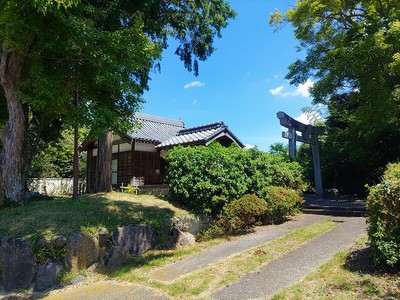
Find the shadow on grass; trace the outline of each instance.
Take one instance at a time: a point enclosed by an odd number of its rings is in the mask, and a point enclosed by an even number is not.
[[[109,200],[106,195],[98,194],[96,195],[86,195],[75,201],[65,198],[60,198],[48,201],[37,201],[29,202],[22,206],[10,207],[4,209],[0,211],[0,234],[4,236],[16,236],[34,240],[42,236],[52,237],[62,235],[67,236],[73,232],[82,231],[87,233],[96,234],[99,229],[106,229],[111,232],[118,227],[131,224],[144,224],[153,226],[157,229],[161,229],[168,220],[174,216],[174,211],[168,208],[142,205],[141,203],[122,200]]]
[[[110,277],[116,278],[120,278],[130,273],[136,269],[145,266],[156,266],[163,263],[162,262],[166,259],[175,255],[172,251],[152,251],[152,250],[148,252],[139,256],[129,256],[128,261],[121,266],[114,268],[110,269],[104,268],[100,270],[99,269],[100,273],[104,274]]]
[[[349,271],[354,272],[376,276],[394,274],[393,270],[391,270],[383,265],[379,265],[375,264],[372,256],[371,247],[364,247],[366,248],[357,249],[353,250],[347,257],[344,267]]]
[[[195,214],[194,215],[198,214],[202,214],[203,212],[197,210],[190,207],[191,206],[186,205],[183,203],[181,203],[185,201],[180,200],[174,196],[170,194],[166,194],[168,195],[160,196],[161,200],[162,199],[169,202],[170,203],[176,207],[187,211],[191,214]]]
[[[377,265],[374,263],[370,247],[364,247],[366,248],[356,249],[347,256],[344,268],[354,273],[368,275],[375,277],[382,277],[387,281],[394,280],[397,284],[397,290],[383,288],[375,283],[374,281],[367,277],[360,281],[360,285],[366,295],[383,297],[383,299],[400,299],[400,274],[398,271],[397,273],[390,269],[386,267],[381,265]]]

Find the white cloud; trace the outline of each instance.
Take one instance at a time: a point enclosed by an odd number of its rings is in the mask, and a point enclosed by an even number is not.
[[[310,121],[308,114],[304,113],[301,114],[301,115],[295,118],[294,119],[304,124],[310,124],[311,119]]]
[[[197,103],[197,99],[194,99],[192,102],[193,106],[194,105]]]
[[[319,112],[313,111],[315,112],[307,113],[303,113],[299,116],[295,118],[294,119],[302,123],[307,125],[309,124],[313,124],[317,121],[321,121],[324,120],[324,119]]]
[[[270,89],[269,92],[273,95],[279,95],[283,94],[281,92],[284,88],[284,86],[280,86],[274,89]]]
[[[254,145],[249,144],[245,144],[245,149],[251,149],[255,147]]]
[[[184,89],[187,89],[195,87],[201,87],[205,85],[205,83],[198,81],[194,81],[190,83],[189,83],[184,86]]]
[[[300,84],[294,92],[293,90],[293,95],[297,96],[299,95],[303,97],[308,98],[310,97],[309,90],[314,84],[314,83],[311,79],[307,79],[307,80],[304,84]]]
[[[311,79],[307,79],[307,80],[304,84],[300,84],[295,90],[289,91],[284,91],[285,87],[284,86],[280,86],[274,89],[270,89],[269,91],[272,95],[284,97],[293,96],[299,96],[303,97],[308,98],[310,97],[309,90],[314,84],[314,83]]]

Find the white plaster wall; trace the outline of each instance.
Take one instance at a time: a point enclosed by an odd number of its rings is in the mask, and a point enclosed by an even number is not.
[[[155,145],[151,144],[136,142],[135,145],[135,151],[154,152],[156,152]]]

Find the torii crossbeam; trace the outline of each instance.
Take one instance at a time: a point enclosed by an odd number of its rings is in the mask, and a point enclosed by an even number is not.
[[[288,128],[288,131],[282,133],[282,137],[289,140],[289,153],[290,157],[295,158],[296,156],[296,142],[299,141],[299,142],[311,144],[312,150],[314,170],[314,178],[316,193],[318,196],[323,194],[321,174],[320,161],[319,148],[320,144],[318,140],[318,136],[325,134],[324,128],[304,124],[296,120],[289,116],[280,110],[277,114],[281,126]],[[301,132],[301,135],[297,135],[297,132]]]

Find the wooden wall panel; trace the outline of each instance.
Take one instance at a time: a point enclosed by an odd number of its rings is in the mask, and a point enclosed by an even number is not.
[[[159,184],[163,183],[165,176],[165,161],[160,156],[160,152],[154,152],[135,151],[131,152],[113,153],[112,159],[118,159],[117,185],[115,187],[119,188],[123,183],[124,187],[132,182],[133,177],[139,178],[144,177],[144,185]],[[93,191],[95,182],[96,162],[97,156],[93,156],[89,158],[87,164],[88,170],[88,190]]]

